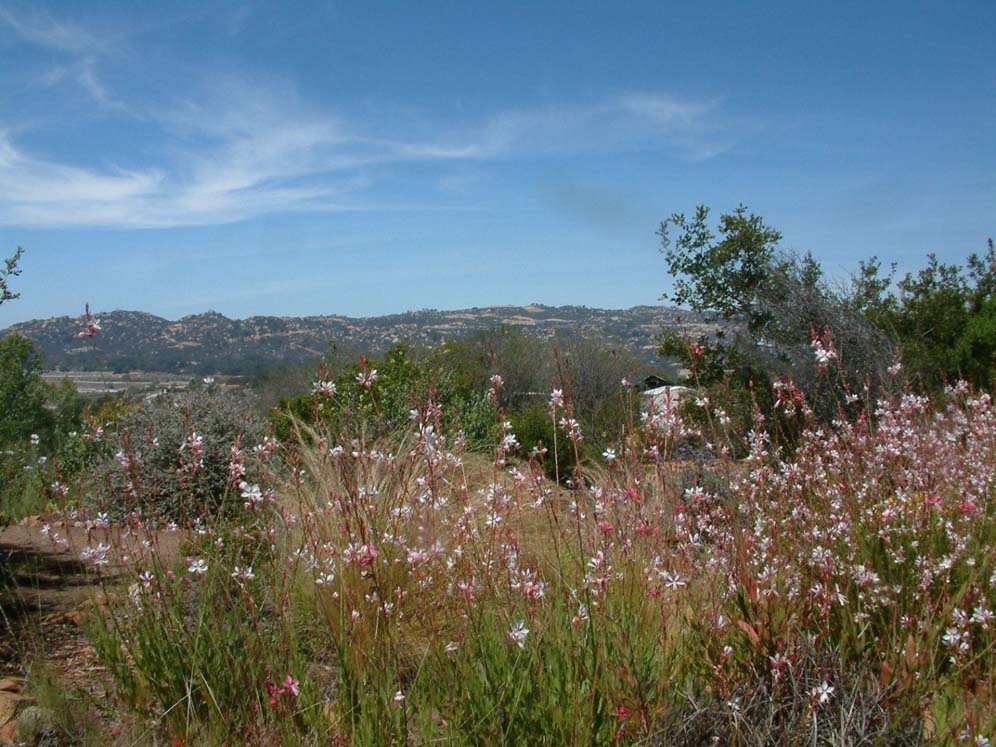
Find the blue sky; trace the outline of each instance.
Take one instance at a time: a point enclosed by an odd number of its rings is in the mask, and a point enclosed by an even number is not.
[[[656,303],[669,283],[655,233],[662,218],[704,202],[718,214],[743,202],[783,232],[785,248],[811,251],[838,277],[872,254],[911,270],[931,251],[958,262],[996,231],[996,2],[981,2],[447,3],[12,3],[0,0],[0,254],[24,246],[23,274],[13,284],[23,297],[0,307],[0,326],[31,318],[119,308],[141,309],[172,318],[213,309],[231,316],[328,314],[371,315],[415,309],[537,303],[619,307]]]

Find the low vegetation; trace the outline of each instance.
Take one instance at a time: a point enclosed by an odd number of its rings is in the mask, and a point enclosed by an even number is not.
[[[427,352],[398,347],[378,359],[325,360],[306,391],[281,397],[265,423],[251,397],[205,381],[180,395],[75,410],[41,389],[31,417],[10,432],[7,458],[19,460],[2,492],[8,512],[46,504],[86,535],[80,544],[54,524],[43,529],[54,548],[67,548],[90,565],[104,596],[85,621],[88,635],[115,686],[116,701],[149,736],[179,744],[421,745],[484,744],[989,745],[996,730],[996,417],[985,319],[993,303],[992,252],[962,269],[935,262],[893,286],[872,261],[843,289],[832,288],[814,262],[780,253],[777,233],[743,209],[722,218],[717,241],[703,209],[691,221],[676,215],[661,229],[679,300],[727,319],[727,334],[705,338],[664,335],[661,349],[686,362],[689,390],[647,397],[635,377],[639,364],[589,341],[560,341],[552,349],[508,330],[450,342]],[[29,346],[8,338],[0,343],[31,362]],[[34,387],[34,366],[20,366],[21,375]]]
[[[93,540],[83,551],[95,564],[127,561],[133,580],[91,625],[92,636],[124,699],[140,713],[157,712],[163,730],[197,744],[237,736],[248,743],[694,743],[708,735],[728,744],[834,743],[859,733],[886,745],[982,738],[992,731],[994,618],[993,487],[996,463],[996,412],[989,397],[960,384],[935,401],[907,393],[871,404],[863,418],[821,425],[804,399],[785,406],[801,430],[792,453],[781,453],[759,412],[742,460],[720,457],[694,465],[669,459],[680,442],[706,435],[691,429],[674,407],[634,415],[598,465],[584,468],[578,458],[563,485],[548,478],[542,461],[577,450],[585,439],[559,389],[551,394],[547,416],[568,432],[542,451],[518,458],[514,434],[507,428],[492,460],[469,452],[445,429],[440,408],[430,396],[419,402],[406,432],[371,437],[333,422],[296,423],[296,438],[231,458],[229,492],[241,501],[240,515],[201,523],[186,536],[183,563],[170,565],[136,535],[113,543],[95,522]],[[737,451],[737,438],[719,424],[712,445],[718,453]],[[335,410],[338,395],[319,390],[315,404]]]

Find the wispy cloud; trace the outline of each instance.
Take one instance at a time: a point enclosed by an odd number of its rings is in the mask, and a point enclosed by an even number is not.
[[[65,163],[18,145],[10,131],[0,130],[0,224],[40,227],[157,228],[231,223],[275,212],[314,211],[406,210],[429,207],[360,197],[373,182],[366,167],[400,160],[395,149],[349,133],[338,119],[312,113],[292,96],[230,82],[202,102],[175,102],[171,107],[148,106],[142,116],[152,133],[148,151],[159,154],[152,164],[140,169]]]
[[[694,158],[714,156],[730,146],[729,133],[724,132],[719,115],[719,100],[693,101],[653,92],[631,92],[608,97],[589,104],[560,104],[537,108],[512,110],[498,113],[481,123],[448,131],[438,140],[399,146],[399,152],[416,157],[452,158],[499,158],[562,155],[643,148],[670,148],[680,156]]]
[[[129,108],[121,101],[112,96],[107,88],[98,76],[96,68],[97,62],[93,57],[85,57],[67,64],[54,66],[36,80],[46,86],[54,86],[63,83],[69,83],[79,86],[87,96],[91,100],[100,107],[106,109],[116,109],[122,112],[129,112]]]
[[[712,139],[714,103],[690,103],[655,94],[623,94],[587,107],[568,106],[500,113],[480,123],[419,140],[400,140],[368,135],[362,126],[310,110],[294,97],[239,85],[226,85],[210,104],[189,101],[149,110],[148,118],[155,120],[160,136],[152,146],[161,152],[160,160],[143,169],[99,168],[59,162],[20,148],[9,133],[0,131],[0,223],[27,226],[163,227],[228,223],[274,212],[410,209],[421,206],[371,200],[378,165],[420,161],[453,162],[558,156],[633,148],[669,148],[683,157],[699,157]],[[107,92],[96,88],[93,97],[111,100]]]
[[[36,227],[86,226],[120,228],[147,228],[228,223],[278,211],[375,209],[375,205],[350,204],[348,196],[367,185],[361,174],[346,174],[317,181],[307,180],[314,172],[307,155],[316,152],[314,143],[272,149],[257,169],[239,158],[249,147],[250,139],[231,143],[216,154],[190,157],[189,171],[152,168],[137,171],[111,168],[103,170],[68,165],[32,156],[17,148],[4,133],[0,133],[0,223]]]
[[[104,53],[110,50],[113,45],[112,39],[96,33],[91,29],[64,19],[57,19],[42,11],[17,12],[9,6],[0,6],[0,22],[10,28],[22,39],[31,44],[58,51],[90,55]]]
[[[467,197],[468,176],[460,164],[490,160],[532,159],[637,149],[665,150],[680,158],[710,157],[728,147],[719,102],[683,99],[656,92],[625,92],[583,104],[565,103],[500,111],[474,122],[408,126],[389,117],[354,120],[313,105],[295,92],[291,82],[232,74],[222,79],[200,69],[183,97],[173,94],[173,86],[143,86],[139,92],[113,91],[98,74],[107,54],[115,54],[115,64],[129,65],[127,45],[70,21],[0,5],[0,22],[26,43],[62,53],[64,58],[35,80],[46,88],[69,83],[79,87],[102,115],[102,122],[130,133],[128,155],[105,139],[101,147],[72,158],[46,151],[43,140],[29,138],[23,125],[0,118],[0,224],[30,227],[70,227],[145,228],[223,224],[276,212],[419,209],[447,207],[436,203],[413,204],[383,198],[381,175],[387,167],[427,161],[441,164],[424,185],[411,184],[411,194]],[[421,178],[393,168],[392,177]]]
[[[128,111],[124,104],[112,96],[98,74],[98,58],[118,51],[118,39],[109,35],[99,34],[84,26],[62,19],[57,19],[43,11],[15,12],[11,7],[0,5],[0,29],[6,26],[22,41],[45,50],[61,53],[66,62],[56,64],[35,80],[46,86],[51,86],[66,82],[78,85],[90,99],[101,107]]]

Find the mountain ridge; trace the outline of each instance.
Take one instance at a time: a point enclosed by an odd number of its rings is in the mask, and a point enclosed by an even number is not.
[[[342,315],[282,316],[258,315],[237,319],[212,310],[171,320],[143,311],[121,309],[93,313],[102,327],[94,338],[82,338],[77,335],[85,326],[84,318],[63,316],[25,321],[0,330],[0,336],[18,333],[31,338],[44,355],[46,370],[94,370],[245,374],[267,367],[311,361],[328,351],[333,344],[341,350],[378,354],[400,342],[421,348],[496,327],[512,327],[542,338],[565,334],[589,337],[628,349],[649,363],[656,358],[655,336],[663,327],[675,325],[678,316],[693,335],[710,326],[696,313],[664,306],[636,306],[626,309],[600,309],[577,305],[559,306],[532,304],[525,306],[493,306],[451,310],[422,309],[372,317],[351,317]]]

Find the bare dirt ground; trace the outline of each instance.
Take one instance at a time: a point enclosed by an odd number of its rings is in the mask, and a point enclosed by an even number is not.
[[[80,550],[91,542],[108,540],[111,529],[101,538],[89,537],[82,528],[53,522],[50,529],[69,541],[69,547],[57,545],[43,532],[41,519],[31,519],[24,523],[0,530],[0,679],[19,698],[41,679],[70,704],[69,715],[71,721],[73,703],[85,711],[89,744],[117,744],[128,730],[113,711],[113,684],[85,633],[84,622],[104,601],[103,589],[120,584],[120,569],[112,565],[103,567],[99,576],[93,565],[80,561]],[[11,738],[0,723],[0,745]],[[172,539],[166,543],[173,554],[177,551],[179,539]],[[81,743],[77,738],[67,738],[66,744]]]
[[[6,567],[5,582],[0,589],[0,604],[3,614],[0,624],[0,674],[24,675],[27,664],[40,659],[73,680],[80,680],[95,664],[95,658],[82,630],[83,615],[100,591],[99,581],[91,569],[78,559],[77,545],[64,549],[57,548],[36,526],[15,526],[0,531],[0,567]]]

